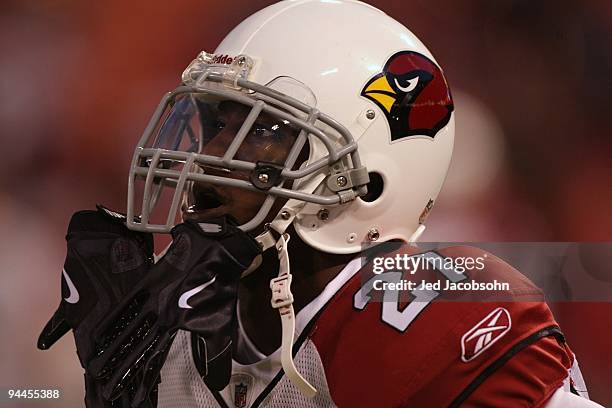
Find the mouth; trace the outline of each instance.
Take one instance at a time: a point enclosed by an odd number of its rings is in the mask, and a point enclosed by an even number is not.
[[[192,200],[187,207],[183,209],[183,218],[188,219],[196,219],[200,218],[204,215],[209,215],[222,211],[222,207],[228,203],[228,199],[211,186],[200,184],[195,184],[191,194]]]
[[[217,191],[210,187],[204,188],[199,188],[195,187],[194,189],[195,205],[196,209],[205,210],[217,208],[225,204],[225,200]]]

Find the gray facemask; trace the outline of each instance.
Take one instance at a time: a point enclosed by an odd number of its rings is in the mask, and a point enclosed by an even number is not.
[[[267,195],[257,214],[239,227],[247,232],[262,224],[278,198],[295,199],[322,205],[331,205],[348,202],[366,193],[367,169],[361,165],[356,143],[348,130],[333,119],[317,110],[315,97],[305,85],[291,78],[279,77],[264,86],[247,80],[253,63],[248,56],[237,56],[230,65],[212,64],[212,56],[203,52],[188,67],[183,74],[183,84],[162,99],[136,147],[130,167],[128,190],[127,224],[130,229],[167,234],[180,220],[179,210],[190,211],[194,209],[193,186],[199,182],[260,192]],[[317,174],[325,176],[321,187],[313,191],[299,190],[300,182]],[[296,163],[307,142],[316,144],[323,153],[312,156],[304,164]]]

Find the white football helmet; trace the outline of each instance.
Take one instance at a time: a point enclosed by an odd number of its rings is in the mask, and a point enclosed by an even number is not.
[[[430,52],[408,29],[379,10],[364,3],[348,0],[288,0],[269,6],[246,19],[228,34],[213,53],[202,52],[184,71],[181,86],[164,97],[137,146],[130,169],[127,224],[131,229],[154,232],[167,232],[180,220],[179,209],[190,211],[197,186],[204,184],[246,189],[267,195],[258,213],[239,227],[248,232],[262,226],[278,197],[286,200],[263,234],[256,237],[264,249],[276,247],[280,260],[280,275],[271,281],[272,306],[280,311],[282,326],[281,360],[285,374],[305,395],[312,396],[317,392],[297,371],[291,357],[295,324],[286,230],[291,223],[302,240],[317,250],[335,254],[355,253],[372,244],[398,239],[408,242],[415,241],[439,192],[450,162],[454,135],[453,104],[445,78]],[[170,209],[160,222],[154,223],[152,214],[167,187],[172,192],[167,201]],[[230,110],[240,111],[241,124],[228,130],[225,122],[217,120]],[[283,156],[271,154],[270,143],[287,143],[287,134],[294,135]],[[138,183],[143,184],[141,206],[135,207]],[[304,164],[297,161],[306,146],[309,154]],[[259,121],[273,123],[263,131]]]
[[[182,85],[163,99],[135,151],[130,174],[128,212],[131,229],[168,232],[177,220],[177,214],[191,184],[198,180],[261,192],[269,196],[259,214],[241,228],[250,231],[263,222],[276,197],[291,199],[277,217],[277,228],[286,228],[291,221],[302,240],[318,250],[340,254],[360,252],[364,245],[396,239],[408,241],[416,237],[440,190],[450,162],[454,133],[453,105],[448,87],[441,70],[428,50],[408,29],[376,8],[361,2],[346,0],[288,0],[274,4],[252,15],[231,31],[212,54],[202,52],[184,72]],[[301,132],[284,163],[252,162],[235,154],[260,112],[278,117]],[[205,116],[220,100],[233,100],[252,109],[249,118],[223,155],[201,154],[208,137],[193,118]],[[152,224],[150,215],[164,186],[176,189],[165,223]],[[206,166],[251,172],[250,180],[239,180],[205,173]],[[298,170],[293,163],[305,140],[308,144],[309,158]],[[135,207],[135,183],[144,180],[144,199],[139,211]],[[372,181],[366,194],[367,180]]]

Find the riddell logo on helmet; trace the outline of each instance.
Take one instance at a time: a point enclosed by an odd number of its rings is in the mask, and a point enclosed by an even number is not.
[[[228,65],[232,63],[234,59],[234,57],[230,57],[230,56],[226,54],[221,54],[223,55],[215,55],[212,60],[212,63],[217,64],[226,64]]]

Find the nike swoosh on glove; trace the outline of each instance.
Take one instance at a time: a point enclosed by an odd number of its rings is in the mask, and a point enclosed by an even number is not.
[[[188,331],[197,336],[205,367],[199,367],[204,380],[210,388],[220,390],[226,386],[231,375],[231,344],[237,325],[236,306],[240,276],[261,252],[260,244],[238,228],[230,217],[204,223],[190,221],[177,225],[172,231],[173,241],[167,252],[151,269],[114,314],[110,316],[101,323],[102,331],[111,334],[102,340],[104,352],[91,362],[88,368],[100,380],[106,382],[103,392],[105,399],[113,400],[124,393],[126,385],[131,383],[135,377],[142,377],[131,406],[138,407],[158,382],[160,373],[175,335],[179,329]],[[130,321],[125,328],[119,331],[110,329],[115,321]]]
[[[56,311],[42,331],[38,340],[38,349],[47,350],[72,328],[80,364],[86,369],[90,361],[103,350],[95,342],[100,322],[122,302],[124,297],[146,274],[152,262],[153,240],[151,234],[131,231],[124,226],[125,217],[98,205],[98,210],[79,211],[72,216],[66,236],[67,244],[67,253],[61,278],[61,288],[62,298]],[[84,376],[86,390],[85,401],[87,408],[114,407],[125,406],[125,402],[131,399],[130,392],[134,390],[128,386],[126,394],[112,403],[104,399],[101,392],[103,384],[94,380],[87,369]],[[154,391],[152,400],[146,402],[143,407],[153,407],[157,404]]]

